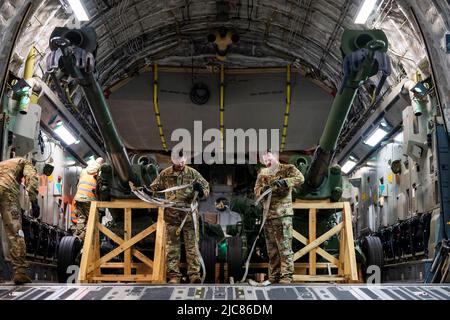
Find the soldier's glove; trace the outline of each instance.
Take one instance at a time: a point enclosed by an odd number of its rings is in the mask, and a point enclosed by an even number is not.
[[[198,182],[194,182],[193,186],[193,190],[198,192],[199,199],[200,197],[201,199],[204,195],[203,186]]]
[[[278,179],[273,182],[274,185],[280,188],[288,188],[288,186],[286,180],[282,179]]]

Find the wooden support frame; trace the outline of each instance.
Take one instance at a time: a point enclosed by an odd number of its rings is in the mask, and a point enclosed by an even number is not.
[[[130,199],[122,199],[109,202],[92,201],[91,204],[79,273],[78,280],[81,283],[112,282],[124,282],[165,283],[165,234],[164,209],[140,200]],[[124,209],[124,235],[123,239],[98,221],[98,208],[109,208]],[[132,209],[158,209],[158,217],[157,222],[135,235],[132,235]],[[156,232],[155,237],[154,259],[152,260],[133,247],[138,242],[152,234]],[[100,234],[102,233],[118,245],[116,248],[103,256],[100,255]],[[123,274],[102,274],[103,269],[123,269]],[[124,262],[110,262],[111,259],[123,253],[124,257]],[[135,257],[140,262],[133,262],[131,257]],[[136,270],[135,274],[132,270]]]
[[[294,281],[305,282],[354,282],[358,281],[358,276],[351,218],[351,211],[350,204],[347,202],[309,201],[304,200],[293,202],[293,209],[309,209],[309,239],[294,230],[292,237],[306,246],[294,253],[294,262],[307,254],[309,255],[309,260],[307,264],[303,263],[295,263],[296,269],[303,271],[302,274],[294,273]],[[338,209],[342,210],[342,221],[331,229],[318,237],[316,231],[317,215],[324,209]],[[321,244],[339,232],[340,238],[339,256],[338,259],[319,247]],[[337,275],[316,275],[317,269],[330,268],[337,269]],[[319,255],[327,261],[326,263],[317,263],[317,255]],[[304,274],[307,269],[308,274]]]

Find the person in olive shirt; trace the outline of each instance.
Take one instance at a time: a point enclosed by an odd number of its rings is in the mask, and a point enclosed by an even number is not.
[[[277,156],[270,151],[266,151],[262,156],[262,161],[266,167],[261,169],[259,173],[256,181],[254,190],[256,197],[260,196],[266,188],[271,188],[272,192],[270,204],[267,210],[267,219],[264,226],[264,231],[269,259],[269,281],[272,283],[291,283],[293,279],[294,265],[293,259],[292,242],[293,233],[292,222],[293,211],[292,204],[292,188],[300,185],[304,182],[304,178],[301,172],[293,165],[280,163]]]

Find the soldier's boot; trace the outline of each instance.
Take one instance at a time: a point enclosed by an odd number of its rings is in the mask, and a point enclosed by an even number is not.
[[[201,277],[197,275],[192,275],[194,276],[190,276],[190,283],[193,284],[201,283]]]
[[[27,275],[25,271],[19,270],[15,272],[13,280],[16,285],[19,285],[32,282],[32,279]]]
[[[180,278],[178,277],[170,277],[168,283],[171,284],[180,284]]]

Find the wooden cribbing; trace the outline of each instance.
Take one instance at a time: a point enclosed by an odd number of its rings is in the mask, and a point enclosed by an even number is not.
[[[165,283],[165,255],[164,236],[165,232],[164,215],[164,209],[140,200],[128,199],[124,199],[108,202],[92,201],[91,205],[82,255],[78,280],[82,283],[109,282],[130,282]],[[124,209],[124,220],[123,239],[98,221],[98,208],[107,208]],[[158,209],[158,217],[157,222],[135,235],[132,234],[132,209]],[[155,232],[155,241],[154,256],[152,260],[134,247],[133,246]],[[100,255],[100,234],[103,234],[117,244],[117,247],[103,256]],[[103,274],[102,271],[106,269],[122,269],[124,273],[118,274]],[[111,260],[123,253],[123,262],[111,262]],[[134,256],[138,261],[132,261]]]
[[[294,281],[307,282],[353,282],[358,281],[358,272],[357,268],[351,218],[351,210],[349,202],[340,202],[318,201],[297,201],[292,204],[294,209],[309,209],[309,227],[308,238],[294,230],[292,237],[306,246],[294,253],[294,262],[307,254],[309,255],[309,260],[307,264],[294,263],[298,266],[302,265],[302,272],[308,269],[308,274],[294,274]],[[320,211],[325,209],[342,210],[342,221],[331,229],[317,237],[317,222]],[[339,255],[337,259],[319,246],[336,234],[340,234]],[[317,275],[317,269],[327,269],[325,268],[337,270],[337,274],[329,275]],[[317,254],[330,263],[317,263]]]

